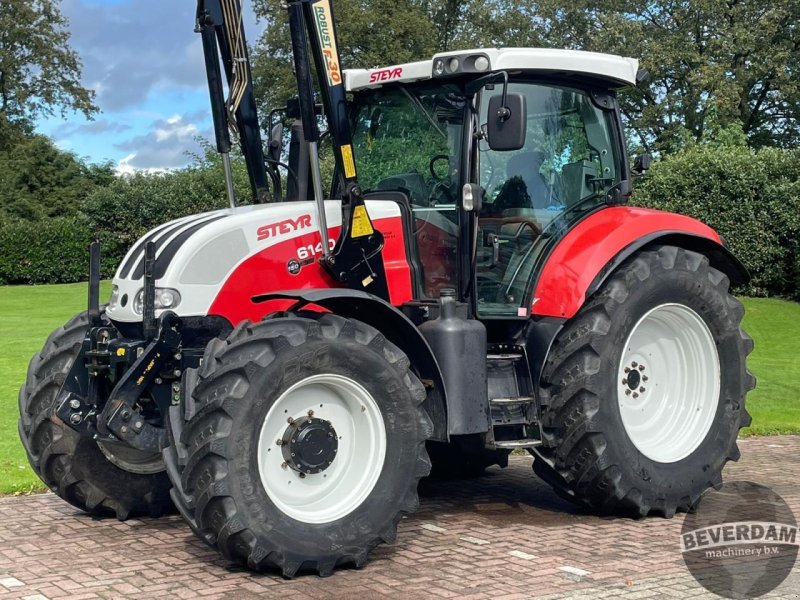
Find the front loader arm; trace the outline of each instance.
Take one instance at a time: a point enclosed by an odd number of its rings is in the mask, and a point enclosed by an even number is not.
[[[314,106],[306,44],[310,45],[335,158],[341,180],[342,198],[341,232],[331,253],[327,253],[327,245],[323,242],[326,251],[320,262],[324,269],[336,280],[352,288],[364,290],[388,300],[388,286],[381,253],[384,243],[382,234],[374,228],[366,209],[362,191],[358,183],[346,95],[336,32],[336,25],[330,0],[288,0],[288,6],[295,67],[306,141],[315,145],[319,138],[313,111]],[[321,189],[314,189],[323,223],[324,207]]]
[[[197,31],[202,35],[217,149],[225,159],[229,194],[233,204],[233,199],[228,157],[231,147],[230,131],[235,133],[244,156],[255,202],[265,202],[270,198],[269,185],[252,81],[252,77],[242,16],[241,0],[197,0]],[[229,89],[229,96],[226,101],[223,95],[220,67],[220,57]]]

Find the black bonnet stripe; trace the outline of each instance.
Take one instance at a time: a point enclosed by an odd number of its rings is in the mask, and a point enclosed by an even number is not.
[[[120,272],[120,278],[125,279],[138,260],[143,256],[142,252],[146,244],[160,236],[168,237],[173,234],[177,230],[198,219],[199,218],[182,219],[179,223],[170,225],[169,223],[158,227],[152,231],[136,245],[134,250]]]
[[[230,215],[225,214],[206,219],[193,225],[178,235],[168,243],[164,250],[158,253],[154,267],[154,279],[162,278],[167,268],[177,252],[188,239],[198,231],[208,225],[226,217]],[[142,278],[144,273],[144,256],[133,273],[132,279],[136,280]],[[163,241],[157,244],[157,253],[163,243]],[[169,237],[165,236],[161,239],[166,241]]]

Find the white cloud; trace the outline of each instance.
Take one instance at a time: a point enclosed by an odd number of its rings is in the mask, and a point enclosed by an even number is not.
[[[83,64],[84,84],[97,91],[97,103],[104,111],[113,112],[132,108],[140,104],[150,95],[166,90],[202,90],[206,85],[204,62],[200,36],[194,32],[196,6],[194,2],[183,0],[140,0],[102,4],[88,0],[62,0],[62,12],[70,19],[71,44],[80,54]],[[255,41],[254,17],[248,7],[245,11],[251,41]]]
[[[157,172],[184,167],[189,162],[188,153],[200,153],[202,149],[197,141],[198,137],[207,137],[209,132],[203,132],[193,120],[200,115],[174,115],[168,118],[161,118],[154,121],[146,133],[114,145],[117,149],[128,153],[118,164],[117,171],[121,173],[129,173],[137,171]]]

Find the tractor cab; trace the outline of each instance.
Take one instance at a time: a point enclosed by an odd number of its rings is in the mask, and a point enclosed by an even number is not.
[[[378,199],[383,191],[404,195],[412,215],[415,259],[421,273],[415,289],[418,298],[437,298],[443,288],[456,288],[463,299],[472,296],[475,314],[483,318],[525,318],[530,314],[533,277],[548,249],[578,220],[602,207],[627,201],[629,171],[615,93],[619,86],[636,84],[637,60],[592,53],[541,49],[482,49],[436,55],[431,60],[370,70],[345,71],[346,88],[353,94],[352,109],[353,144],[362,187],[369,196]],[[513,103],[513,111],[498,130],[498,109]],[[474,186],[478,197],[465,206],[464,192]]]

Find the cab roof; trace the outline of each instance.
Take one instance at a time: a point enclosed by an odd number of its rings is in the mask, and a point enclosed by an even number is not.
[[[607,81],[617,87],[637,84],[638,60],[609,54],[573,50],[534,48],[484,48],[441,53],[435,55],[432,59],[372,69],[350,69],[344,71],[346,90],[351,91],[379,87],[388,83],[409,82],[431,79],[444,79],[450,76],[467,73],[475,74],[502,71],[521,71],[546,74],[580,74]],[[476,70],[475,62],[478,57],[485,57],[488,61],[488,67]],[[460,70],[453,71],[448,68],[453,57],[459,59]],[[434,73],[434,66],[440,67],[446,64],[444,72]],[[485,61],[478,61],[481,67]]]

